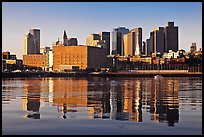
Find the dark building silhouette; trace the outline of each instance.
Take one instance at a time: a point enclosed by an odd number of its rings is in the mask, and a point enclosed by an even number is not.
[[[165,51],[168,52],[169,50],[173,50],[174,52],[178,51],[179,44],[178,41],[179,41],[178,34],[178,26],[174,26],[174,22],[168,22],[168,25],[166,26],[164,30],[165,32]]]

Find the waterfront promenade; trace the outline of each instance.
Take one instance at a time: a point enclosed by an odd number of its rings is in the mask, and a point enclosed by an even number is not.
[[[130,70],[128,71],[109,72],[2,72],[2,78],[8,78],[27,77],[63,77],[82,76],[89,76],[114,77],[153,77],[156,75],[161,75],[165,77],[167,76],[171,77],[191,77],[193,76],[200,77],[202,76],[202,72],[190,72],[187,70]]]

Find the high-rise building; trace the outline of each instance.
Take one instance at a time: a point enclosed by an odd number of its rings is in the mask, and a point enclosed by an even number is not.
[[[150,39],[146,39],[146,48],[147,52],[146,50],[146,55],[151,55],[150,52]]]
[[[110,54],[112,55],[116,55],[118,54],[122,56],[124,55],[124,46],[123,37],[125,33],[126,35],[129,31],[129,29],[127,29],[124,27],[119,27],[114,29],[113,28],[112,35],[112,44],[110,50],[111,48],[111,50]]]
[[[140,54],[147,55],[147,48],[146,43],[147,42],[143,41],[142,48],[142,53]]]
[[[131,30],[130,31],[129,33],[125,34],[123,38],[124,40],[124,56],[126,56],[131,55],[129,56],[140,55],[142,52],[142,29],[140,26],[139,28],[135,28]]]
[[[123,37],[124,45],[124,56],[132,56],[133,55],[133,51],[132,42],[131,33],[127,33],[129,34],[125,34]]]
[[[38,29],[30,29],[29,33],[30,32],[31,35],[32,33],[34,40],[34,54],[39,54],[40,52],[40,30]]]
[[[150,32],[150,38],[149,45],[150,43],[149,47],[150,51],[149,49],[150,54],[154,53],[154,32]]]
[[[165,35],[164,31],[164,27],[160,27],[156,28],[153,32],[154,34],[154,46],[153,50],[154,48],[154,53],[159,52],[162,54],[165,52],[165,37],[164,33]]]
[[[86,44],[87,46],[91,46],[105,48],[107,51],[107,55],[111,54],[110,53],[110,32],[101,32],[98,34],[91,34],[86,40]]]
[[[27,33],[24,37],[24,55],[32,54],[36,54],[33,52],[35,51],[34,44],[34,39],[32,34],[31,33]]]
[[[165,51],[168,52],[169,50],[178,51],[179,44],[178,43],[179,39],[178,41],[179,37],[178,39],[178,26],[174,26],[174,22],[168,22],[168,24],[165,28],[164,30],[165,32]]]
[[[107,51],[107,55],[110,55],[110,32],[101,32],[99,33],[100,39],[101,40],[105,42],[105,47],[104,47]]]
[[[175,52],[178,51],[178,26],[174,26],[174,22],[168,22],[168,25],[165,27],[159,27],[154,30],[155,31],[150,32],[149,52],[150,54],[158,52],[162,53],[167,52],[170,50],[175,51]]]
[[[33,54],[39,54],[40,52],[40,30],[38,29],[30,29],[30,30],[24,37],[24,55]]]

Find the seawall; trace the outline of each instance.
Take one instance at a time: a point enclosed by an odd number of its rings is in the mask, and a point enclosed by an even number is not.
[[[134,71],[129,71],[111,72],[90,72],[92,73],[86,72],[69,72],[65,73],[61,72],[2,72],[2,78],[8,78],[33,77],[84,77],[91,76],[110,77],[153,77],[156,75],[161,75],[165,77],[202,77],[202,72],[189,72],[186,70],[132,70]]]

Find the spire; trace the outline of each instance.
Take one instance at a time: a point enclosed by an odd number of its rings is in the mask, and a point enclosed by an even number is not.
[[[62,44],[66,46],[67,44],[68,46],[68,41],[66,31],[64,30],[62,38]]]
[[[67,39],[67,35],[65,30],[64,29],[63,38],[66,39]]]

